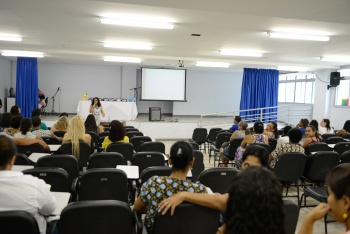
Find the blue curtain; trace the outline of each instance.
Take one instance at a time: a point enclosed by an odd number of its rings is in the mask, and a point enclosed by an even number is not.
[[[38,75],[37,62],[37,58],[32,58],[18,57],[17,60],[16,88],[16,103],[21,109],[21,116],[31,118],[31,114],[32,110],[38,108]]]
[[[276,106],[278,105],[278,91],[279,71],[270,69],[244,68],[243,80],[242,85],[241,93],[240,110],[260,108]],[[271,112],[277,112],[277,108],[272,108],[263,111],[263,122],[277,121],[277,114]],[[241,112],[240,114],[242,118],[247,120],[250,122],[256,122],[256,120],[249,121],[249,117],[243,117],[249,115],[253,115],[260,118],[260,111],[258,110],[254,111]]]

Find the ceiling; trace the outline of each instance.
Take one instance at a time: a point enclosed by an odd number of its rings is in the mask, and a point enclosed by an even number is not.
[[[204,0],[178,0],[174,1],[154,0],[123,0],[119,1],[107,0],[26,0],[0,0],[0,33],[7,34],[15,34],[23,36],[22,42],[10,42],[0,41],[0,50],[24,50],[45,52],[45,57],[38,60],[42,62],[69,63],[99,65],[119,65],[103,61],[103,56],[121,56],[138,57],[142,59],[142,63],[134,66],[146,66],[173,67],[178,64],[178,60],[184,60],[185,68],[194,69],[196,61],[226,62],[231,64],[230,69],[220,69],[226,71],[240,70],[244,67],[269,68],[275,68],[280,65],[297,66],[304,66],[311,70],[328,68],[336,69],[348,63],[324,62],[319,59],[323,56],[350,56],[350,0],[293,0],[222,0],[218,1]],[[176,27],[172,30],[151,29],[108,25],[101,24],[99,20],[100,16],[112,15],[117,13],[150,15],[169,18],[174,20]],[[298,29],[306,31],[320,32],[330,35],[330,40],[326,42],[303,41],[293,40],[275,39],[267,37],[267,31],[274,30],[283,28]],[[102,42],[115,40],[140,41],[153,44],[153,51],[143,51],[107,48],[103,47]],[[223,48],[256,50],[263,52],[263,58],[256,58],[225,56],[219,55],[218,51]],[[192,37],[191,33],[199,33],[201,37]],[[15,58],[3,57],[14,61]]]

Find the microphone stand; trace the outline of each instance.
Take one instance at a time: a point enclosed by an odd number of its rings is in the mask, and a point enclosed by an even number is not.
[[[56,115],[57,114],[54,109],[55,100],[55,96],[56,96],[60,89],[60,87],[59,87],[55,94],[52,96],[52,109],[51,113],[52,115]]]

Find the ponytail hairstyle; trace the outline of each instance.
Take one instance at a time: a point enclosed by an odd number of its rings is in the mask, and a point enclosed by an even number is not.
[[[23,118],[21,121],[20,128],[21,133],[24,135],[28,134],[26,133],[30,131],[32,127],[32,123],[31,119],[27,118]]]
[[[317,120],[311,120],[309,124],[310,125],[314,126],[317,132],[318,132],[318,126],[319,124]]]
[[[323,121],[326,125],[326,128],[329,132],[331,129],[330,124],[330,120],[328,119],[323,119]]]
[[[261,134],[264,132],[264,124],[261,122],[255,122],[253,128],[254,133]]]
[[[185,171],[185,170],[189,164],[193,159],[193,155],[194,155],[193,149],[190,143],[183,141],[178,141],[173,144],[170,150],[170,157],[172,161],[173,166],[173,170],[176,170]]]

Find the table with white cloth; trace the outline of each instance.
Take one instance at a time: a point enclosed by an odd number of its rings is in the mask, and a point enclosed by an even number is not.
[[[135,102],[117,102],[101,101],[101,105],[102,105],[105,113],[105,117],[103,119],[101,114],[101,122],[110,122],[109,119],[112,120],[135,120],[138,114],[137,107]],[[89,110],[91,103],[91,101],[84,101],[80,100],[77,109],[77,113],[83,117],[85,119],[90,113],[89,114]]]

